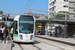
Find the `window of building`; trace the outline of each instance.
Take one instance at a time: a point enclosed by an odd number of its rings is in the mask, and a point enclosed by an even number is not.
[[[62,6],[65,7],[69,7],[66,5]]]
[[[57,1],[54,1],[54,5],[56,2]]]
[[[53,2],[49,4],[51,5],[49,6],[53,6],[56,2]]]
[[[68,0],[64,0],[64,2],[68,2]]]

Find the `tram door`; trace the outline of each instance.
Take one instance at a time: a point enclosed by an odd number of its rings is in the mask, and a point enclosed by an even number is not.
[[[13,36],[13,40],[19,40],[19,37],[17,27],[18,29],[17,25],[17,21],[14,21],[13,26],[13,34],[14,32]]]

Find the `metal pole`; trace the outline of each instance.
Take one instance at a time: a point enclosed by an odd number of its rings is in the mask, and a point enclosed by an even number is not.
[[[6,16],[5,25],[5,32],[4,43],[6,43],[6,30],[7,22],[7,18]]]
[[[67,16],[65,14],[65,29],[64,38],[66,38],[67,32],[67,25],[66,27],[67,23]]]
[[[47,31],[47,26],[48,24],[46,22],[46,29],[45,27],[46,31],[46,35],[45,33],[46,36],[48,32]]]

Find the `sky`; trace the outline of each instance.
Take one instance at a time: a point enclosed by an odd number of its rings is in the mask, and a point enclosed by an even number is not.
[[[0,0],[0,10],[2,10],[4,12],[4,14],[7,14],[8,13],[10,14],[10,16],[14,16],[17,15],[21,13],[21,14],[28,13],[29,11],[28,9],[24,9],[25,8],[25,6],[28,8],[42,9],[41,10],[45,10],[48,11],[48,0]],[[47,12],[42,12],[43,11],[31,10],[32,13],[36,13],[36,14],[46,14],[46,15],[48,14]],[[26,5],[29,2],[29,4],[27,6]],[[32,2],[34,3],[31,5]],[[29,1],[30,1],[30,2]],[[34,2],[33,1],[34,1]],[[30,6],[31,5],[31,6]],[[30,6],[30,7],[29,6]],[[23,9],[24,9],[24,10]],[[22,10],[23,10],[23,11]],[[22,12],[22,13],[21,12]]]

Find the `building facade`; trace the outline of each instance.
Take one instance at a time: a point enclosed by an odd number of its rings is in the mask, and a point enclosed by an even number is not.
[[[59,13],[57,12],[61,11],[64,11],[69,12],[69,7],[68,9],[69,4],[68,0],[49,0],[49,7],[48,11],[53,12]],[[51,15],[50,12],[49,15]]]
[[[69,0],[69,19],[75,19],[75,0]]]
[[[35,14],[31,12],[27,12],[29,13],[25,13],[25,15],[30,15],[36,17],[34,18],[39,18],[43,19],[47,16],[44,14]]]

